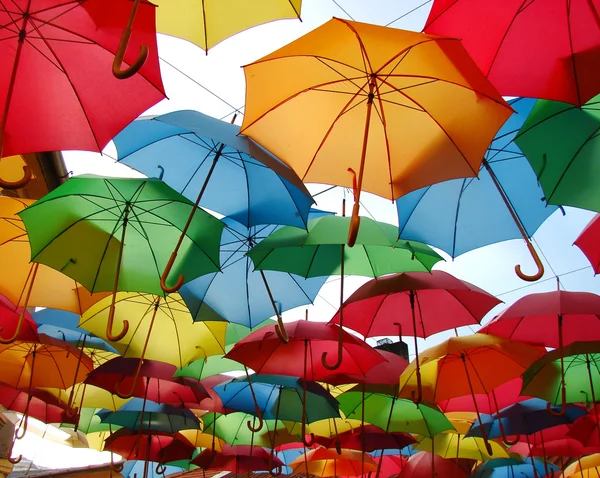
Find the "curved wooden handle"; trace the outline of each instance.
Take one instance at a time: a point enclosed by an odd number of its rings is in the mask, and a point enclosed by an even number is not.
[[[20,455],[16,458],[12,458],[12,454],[14,446],[14,441],[13,441],[7,454],[7,460],[12,464],[17,464],[22,461],[23,456],[21,455]]]
[[[107,322],[106,335],[109,341],[116,342],[122,340],[128,332],[129,328],[129,322],[126,320],[123,321],[123,328],[121,332],[115,335],[112,331],[114,323],[115,306],[116,294],[113,293],[112,301]]]
[[[262,414],[258,408],[258,406],[255,402],[256,411],[257,415],[255,416],[258,418],[259,422],[257,427],[254,427],[252,421],[250,420],[247,421],[247,425],[249,430],[253,432],[257,432],[261,430],[263,428],[264,422],[262,416]]]
[[[163,474],[165,473],[167,469],[165,465],[159,464],[158,463],[155,469],[155,472],[158,474]]]
[[[0,178],[0,188],[11,190],[16,190],[24,187],[31,181],[32,177],[32,171],[29,166],[25,165],[23,169],[24,176],[20,180],[12,182],[13,181],[7,181]]]
[[[502,439],[504,443],[508,446],[511,446],[517,444],[520,440],[520,434],[518,431],[515,435],[515,438],[512,440],[507,439],[507,438],[504,434],[502,438]]]
[[[343,351],[343,344],[341,336],[338,341],[338,354],[336,362],[332,366],[327,362],[327,358],[328,352],[323,352],[321,357],[322,365],[327,369],[332,371],[338,369],[342,363]]]
[[[124,464],[122,463],[115,464],[111,462],[110,466],[112,470],[118,473],[119,473],[123,470],[124,466]]]
[[[274,327],[276,333],[280,340],[284,343],[288,343],[289,341],[289,337],[286,330],[282,320],[280,316],[278,314],[277,318],[277,322]]]
[[[161,276],[160,286],[163,291],[168,294],[176,292],[181,288],[184,282],[184,276],[181,274],[179,274],[176,284],[170,288],[166,283],[166,282],[171,271],[177,256],[177,251],[174,251],[171,255],[169,260]]]
[[[566,412],[566,405],[567,405],[565,401],[566,394],[563,387],[563,395],[562,399],[561,408],[557,411],[552,408],[552,403],[548,402],[546,407],[548,412],[549,413],[554,416],[563,416]]]
[[[122,80],[129,78],[138,72],[143,66],[147,59],[149,51],[147,45],[141,45],[139,54],[134,63],[125,69],[120,68],[127,50],[132,31],[132,25],[136,15],[140,0],[135,0],[129,18],[128,24],[123,31],[112,66],[113,75],[117,78]]]
[[[15,330],[13,334],[10,338],[3,338],[0,336],[0,344],[10,344],[14,342],[18,337],[20,334],[24,321],[24,317],[26,310],[24,306],[19,316],[18,322],[16,326]],[[1,326],[0,329],[0,333],[1,335],[2,330]]]
[[[281,476],[282,472],[282,468],[281,465],[278,465],[274,470],[278,470],[277,471],[273,471],[271,468],[270,474],[275,477],[277,477]]]
[[[354,203],[349,229],[347,243],[348,247],[352,247],[355,245],[360,225],[360,216],[358,215],[360,206],[359,203]]]
[[[75,407],[69,406],[65,409],[65,415],[69,418],[74,418],[78,415],[79,411],[79,407]]]
[[[123,382],[123,380],[117,383],[114,393],[122,399],[128,399],[133,397],[140,374],[143,361],[143,359],[140,359],[133,379],[131,389],[126,393],[121,390]]]
[[[540,279],[543,275],[545,271],[543,264],[537,252],[529,240],[527,240],[526,243],[530,253],[537,267],[537,271],[535,274],[531,275],[524,274],[521,269],[521,265],[515,265],[515,271],[518,277],[525,281],[534,282]]]

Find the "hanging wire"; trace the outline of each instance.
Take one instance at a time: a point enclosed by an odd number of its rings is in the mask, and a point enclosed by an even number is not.
[[[351,19],[349,20],[355,21],[355,19],[339,4],[336,0],[332,0],[333,3],[341,10]]]
[[[407,12],[390,22],[385,25],[387,27],[400,20],[412,13],[418,10],[424,6],[432,2],[432,0],[426,0],[425,2]]]

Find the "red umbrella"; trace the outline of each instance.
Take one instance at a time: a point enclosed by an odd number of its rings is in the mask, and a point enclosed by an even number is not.
[[[378,449],[401,449],[409,445],[417,442],[410,434],[400,432],[390,433],[374,425],[365,425],[362,430],[354,431],[351,430],[338,435],[340,447],[344,449],[362,450],[368,452],[372,452]],[[327,448],[337,446],[337,439],[324,437],[317,437],[316,442]]]
[[[48,392],[41,390],[33,389],[28,392],[11,387],[0,383],[0,404],[8,410],[20,413],[39,420],[45,423],[76,423],[78,417],[70,417],[66,412],[66,404]]]
[[[34,342],[39,340],[37,332],[38,326],[26,309],[18,308],[3,296],[0,295],[0,343],[7,344],[11,343],[16,340]],[[23,322],[19,328],[20,316],[23,315]]]
[[[600,0],[567,1],[559,0],[532,1],[516,0],[491,1],[485,0],[435,0],[424,29],[426,33],[459,38],[478,66],[502,95],[541,98],[582,105],[600,91],[600,70],[596,67],[600,60]]]
[[[186,438],[179,434],[172,435],[156,433],[141,433],[124,428],[121,428],[107,437],[104,444],[104,450],[120,455],[126,460],[138,460],[153,461],[161,464],[172,461],[183,460],[189,460],[196,449]]]
[[[569,438],[575,439],[582,443],[586,447],[592,447],[600,450],[600,445],[598,429],[597,415],[591,412],[577,419],[570,428],[566,435]],[[596,405],[597,408],[600,405]]]
[[[402,472],[403,468],[407,461],[406,457],[399,455],[383,455],[377,458],[374,458],[378,468],[374,478],[388,478],[397,475]]]
[[[269,471],[274,468],[284,466],[284,463],[263,447],[249,446],[236,446],[226,445],[221,452],[215,452],[214,450],[206,449],[192,460],[191,463],[204,469],[208,469],[226,471],[237,473],[255,471]]]
[[[417,402],[421,399],[420,374],[417,337],[425,338],[442,331],[470,324],[478,324],[488,311],[502,301],[466,281],[462,281],[443,271],[433,271],[429,273],[418,272],[395,274],[372,280],[363,285],[343,303],[344,326],[356,331],[365,337],[397,335],[413,336],[416,356],[416,369],[418,385]],[[329,323],[339,323],[340,314],[339,310]]]
[[[337,374],[327,377],[326,382],[332,385],[338,385],[354,383],[363,383],[369,385],[386,385],[398,387],[400,374],[405,370],[408,365],[408,361],[396,354],[388,351],[375,349],[387,361],[377,364],[363,375],[341,374]]]
[[[397,478],[425,478],[438,477],[467,478],[469,474],[453,460],[449,459],[445,459],[438,455],[427,452],[419,452],[409,458],[404,465],[402,471]]]
[[[99,387],[119,395],[119,390],[133,390],[132,396],[143,398],[159,403],[166,403],[184,406],[188,404],[198,404],[210,396],[201,382],[183,377],[172,378],[177,369],[175,365],[152,360],[144,359],[138,376],[136,374],[139,362],[139,358],[130,358],[116,357],[104,363],[92,371],[86,379],[85,383]]]
[[[490,414],[496,413],[500,410],[513,404],[531,398],[526,396],[520,396],[523,381],[521,377],[517,377],[499,386],[486,394],[475,394],[475,401],[478,403],[476,408],[472,395],[467,395],[443,400],[437,403],[442,412],[446,413],[451,412],[475,412],[477,407],[481,413]]]
[[[0,23],[3,27],[0,34],[0,61],[4,66],[0,80],[0,157],[23,153],[69,149],[99,151],[121,130],[141,113],[165,97],[159,68],[155,24],[155,6],[146,0],[139,4],[135,28],[124,61],[128,65],[134,64],[141,45],[149,45],[149,57],[138,73],[124,82],[113,76],[112,65],[119,45],[121,33],[126,26],[130,16],[131,2],[124,0],[14,0],[0,8]],[[27,170],[24,180],[7,186],[12,188],[21,187],[31,176],[31,171]]]
[[[588,259],[592,266],[595,274],[600,273],[600,219],[599,221],[600,214],[597,214],[588,224],[573,243],[578,246]]]

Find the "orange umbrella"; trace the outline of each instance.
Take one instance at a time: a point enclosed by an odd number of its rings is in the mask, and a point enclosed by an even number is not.
[[[286,162],[306,182],[327,183],[354,188],[353,228],[349,234],[348,245],[353,245],[359,224],[358,212],[361,189],[393,200],[413,190],[449,179],[476,176],[485,151],[499,128],[511,114],[511,109],[479,70],[458,40],[355,22],[335,18],[308,34],[244,68],[247,86],[245,114],[241,132],[255,140]]]
[[[30,246],[26,231],[21,219],[17,214],[35,201],[5,197],[0,197],[0,270],[8,272],[0,277],[0,292],[15,305],[15,310],[20,307],[24,310],[29,306],[49,307],[81,314],[96,301],[108,294],[103,293],[91,294],[72,279],[58,271],[47,266],[30,262],[31,256]],[[9,343],[17,338],[20,328],[19,324],[16,330],[9,339],[0,330],[0,343]],[[23,321],[23,313],[20,317],[21,326]]]
[[[545,353],[544,349],[486,334],[474,334],[468,336],[454,337],[424,351],[419,356],[420,365],[417,369],[416,361],[412,362],[400,376],[400,397],[411,397],[416,394],[419,400],[435,403],[452,398],[467,395],[487,394],[500,385],[519,376],[538,358]],[[481,419],[477,403],[474,397],[475,408],[481,425]],[[491,447],[487,446],[488,452],[492,454]],[[485,432],[483,437],[487,444]]]
[[[356,450],[344,449],[339,453],[333,448],[326,448],[322,447],[317,449],[309,451],[295,459],[289,465],[296,474],[304,473],[319,477],[348,476],[359,476],[364,473],[376,472],[377,465],[369,455],[365,455],[360,451]]]

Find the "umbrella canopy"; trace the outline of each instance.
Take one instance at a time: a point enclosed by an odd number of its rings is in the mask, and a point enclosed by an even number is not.
[[[513,0],[497,3],[475,0],[435,0],[424,29],[428,33],[460,38],[465,47],[482,71],[502,95],[552,99],[580,105],[599,92],[597,86],[600,76],[592,67],[600,58],[600,25],[597,12],[600,5],[594,0],[566,4],[560,0],[552,0],[548,2],[533,2],[524,9],[522,0]]]
[[[289,465],[295,473],[299,474],[304,473],[319,477],[350,476],[360,476],[364,473],[375,472],[378,467],[371,457],[356,450],[342,450],[341,455],[335,450],[321,447],[310,451],[292,461]]]
[[[263,1],[259,4],[249,4],[244,1],[236,1],[226,5],[219,1],[209,0],[204,0],[200,3],[187,1],[177,7],[168,1],[160,0],[155,3],[159,6],[157,14],[157,30],[162,33],[183,38],[197,45],[206,51],[232,35],[257,25],[280,19],[290,19],[300,18],[302,0],[271,0]]]
[[[544,194],[528,161],[513,140],[535,104],[535,99],[519,98],[508,102],[515,111],[498,132],[486,152],[477,178],[457,179],[434,184],[410,193],[398,199],[396,203],[398,211],[400,238],[419,241],[438,247],[453,257],[490,244],[511,239],[523,238],[530,251],[535,252],[530,239],[539,227],[557,208],[540,200]]]
[[[600,220],[598,220],[600,214],[597,214],[588,224],[580,234],[575,241],[574,244],[581,249],[591,264],[595,274],[597,274],[600,270],[600,247],[598,247],[598,243],[600,243]]]
[[[138,357],[169,363],[181,368],[191,361],[213,355],[223,354],[227,322],[208,322],[194,323],[190,314],[181,297],[177,294],[171,294],[165,297],[160,297],[152,294],[120,292],[114,298],[114,322],[119,331],[127,321],[129,326],[126,334],[119,341],[110,343],[125,357]],[[114,297],[108,297],[95,304],[82,315],[79,324],[83,328],[92,332],[101,337],[109,339],[106,335],[106,325],[109,318]],[[167,348],[164,344],[171,344]]]
[[[173,461],[178,460],[190,459],[195,449],[189,441],[180,435],[170,435],[154,433],[141,433],[123,428],[113,433],[105,440],[104,451],[110,451],[121,456],[127,460],[141,460],[158,462],[162,464]]]
[[[254,332],[236,344],[226,357],[241,363],[260,374],[279,374],[300,377],[306,380],[325,380],[333,372],[324,366],[321,359],[323,353],[335,351],[338,343],[339,326],[302,320],[286,324],[289,342],[284,344],[274,331],[275,325],[265,327]],[[385,358],[365,342],[343,330],[343,352],[341,366],[336,372],[362,376],[377,364],[384,362]]]
[[[597,131],[600,125],[600,117],[598,105],[600,101],[600,95],[591,99],[580,107],[564,103],[542,100],[538,101],[516,137],[515,141],[529,161],[545,194],[546,201],[551,204],[566,205],[600,211],[600,197],[594,175],[589,173],[591,167],[596,167],[596,157],[594,152],[597,148]]]
[[[1,343],[9,343],[15,340],[35,342],[39,340],[38,333],[38,326],[28,311],[22,307],[18,308],[6,298],[0,295],[0,331],[3,337]]]
[[[460,43],[456,40],[334,18],[306,35],[244,68],[247,88],[245,112],[241,132],[251,137],[282,159],[306,182],[325,183],[354,188],[356,204],[352,215],[357,217],[360,191],[364,190],[392,199],[424,186],[456,177],[475,176],[486,148],[495,133],[510,114],[510,109],[476,67]]]
[[[211,315],[218,314],[223,320],[253,328],[275,314],[269,292],[276,302],[277,312],[280,314],[289,309],[302,305],[312,303],[326,280],[326,276],[306,279],[295,274],[275,271],[255,271],[252,261],[246,254],[254,245],[259,243],[278,227],[274,225],[266,225],[247,227],[230,218],[224,218],[225,228],[222,235],[220,256],[221,272],[204,275],[186,284],[180,289],[180,293],[195,320],[211,320]]]
[[[430,437],[442,432],[455,429],[442,412],[421,403],[415,404],[412,400],[398,399],[392,396],[374,393],[354,391],[344,393],[337,397],[340,404],[340,409],[348,419],[362,419],[364,409],[364,422],[377,426],[389,432],[408,432]]]
[[[0,110],[4,112],[0,126],[0,136],[3,140],[2,155],[57,150],[81,150],[100,151],[122,129],[137,116],[165,97],[160,75],[156,37],[154,4],[144,1],[139,3],[138,19],[123,61],[129,66],[135,62],[141,45],[147,45],[147,60],[128,81],[121,81],[113,76],[111,69],[120,40],[120,33],[127,26],[132,2],[112,0],[109,5],[102,0],[89,0],[83,4],[73,1],[18,0],[10,6],[0,9],[0,24],[15,26],[3,32],[0,53],[3,70]]]
[[[466,281],[462,281],[443,271],[431,271],[431,273],[421,272],[403,273],[391,275],[369,281],[354,292],[343,304],[344,326],[356,331],[365,337],[397,335],[405,335],[425,338],[441,331],[465,325],[478,324],[489,310],[502,301]],[[339,323],[340,311],[333,318],[329,323]]]
[[[25,208],[33,204],[33,200],[7,197],[3,196],[0,200],[0,269],[11,273],[0,277],[0,294],[4,295],[12,303],[19,306],[29,306],[46,307],[70,311],[77,314],[82,314],[92,303],[107,295],[103,293],[91,294],[72,279],[51,267],[30,262],[31,252],[29,241],[23,222],[17,214]]]
[[[55,397],[49,393],[42,390],[32,390],[28,392],[17,389],[0,383],[0,403],[5,409],[24,414],[46,423],[58,423],[67,422],[76,423],[76,417],[69,417],[66,413],[66,403],[61,402]]]
[[[185,377],[194,379],[200,381],[206,378],[220,374],[231,372],[244,371],[244,366],[236,361],[228,359],[223,355],[212,355],[203,359],[195,360],[182,367],[177,369],[172,377]],[[229,345],[224,348],[227,353],[232,349],[233,345]]]
[[[431,478],[432,476],[443,477],[467,478],[470,474],[462,468],[453,459],[446,459],[435,453],[423,452],[419,452],[410,457],[404,465],[402,471],[397,478]]]
[[[537,345],[556,348],[560,347],[560,339],[562,335],[563,345],[568,345],[576,341],[584,341],[595,338],[600,337],[600,296],[592,293],[557,290],[549,292],[530,294],[519,299],[482,328],[479,332]]]
[[[296,377],[258,374],[242,378],[237,378],[212,388],[220,397],[224,406],[233,410],[255,414],[255,399],[262,418],[269,419],[295,421],[301,421],[304,413],[308,423],[328,418],[339,417],[339,403],[322,386],[314,382],[305,381]]]
[[[373,385],[389,386],[391,390],[397,390],[399,378],[400,374],[405,370],[408,365],[408,361],[402,357],[394,353],[385,350],[375,349],[386,360],[376,365],[362,375],[342,374],[344,373],[336,374],[327,377],[327,384],[337,385],[361,383]]]
[[[215,452],[212,450],[205,450],[193,459],[191,463],[205,469],[228,471],[238,474],[238,473],[254,471],[269,471],[276,467],[280,467],[284,465],[282,461],[276,457],[272,457],[269,451],[264,448],[257,446],[245,446],[241,445],[235,446],[226,445],[221,452]]]
[[[502,459],[495,459],[486,462],[476,467],[472,475],[473,478],[535,478],[545,475],[547,469],[550,471],[556,471],[560,469],[554,465],[546,463],[539,459],[533,460],[531,464],[512,460]]]
[[[349,430],[339,434],[336,438],[339,438],[339,444],[342,449],[346,449],[363,450],[367,452],[372,452],[376,450],[395,449],[400,449],[417,442],[410,434],[402,432],[387,432],[383,429],[374,425],[365,425],[358,430]],[[321,437],[316,437],[317,443],[328,448],[335,447],[335,440],[331,438]]]
[[[501,458],[508,458],[509,456],[504,446],[495,442],[489,442],[493,453],[489,453],[483,439],[475,437],[468,437],[455,433],[443,433],[432,438],[425,437],[414,446],[414,450],[425,451],[436,454],[448,459],[456,459],[463,458],[484,461]]]
[[[168,185],[194,202],[202,189],[200,205],[224,215],[247,227],[265,224],[282,224],[305,228],[310,206],[314,201],[297,175],[276,158],[244,136],[238,136],[239,127],[216,119],[195,111],[177,111],[164,115],[136,120],[124,129],[114,140],[120,161],[150,177],[159,176]]]

